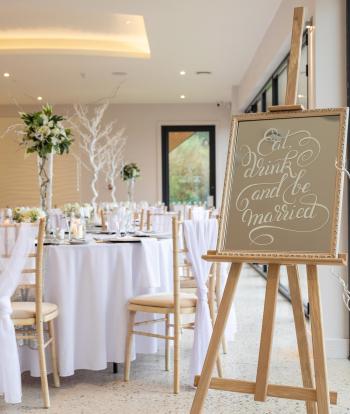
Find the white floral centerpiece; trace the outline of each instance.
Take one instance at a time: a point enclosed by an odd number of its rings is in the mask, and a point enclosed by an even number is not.
[[[79,203],[65,203],[63,207],[63,212],[66,217],[70,217],[71,215],[78,216],[79,216],[81,211],[81,207]]]
[[[65,216],[68,217],[72,216],[72,215],[76,217],[83,217],[89,219],[91,219],[92,214],[94,210],[93,206],[91,204],[87,203],[80,204],[76,202],[74,203],[67,203],[63,205],[62,210]]]
[[[121,178],[127,183],[128,199],[129,203],[132,203],[134,200],[134,198],[135,180],[140,177],[140,169],[137,165],[136,163],[131,163],[124,165],[121,171]]]
[[[34,223],[36,222],[41,218],[45,217],[45,213],[42,209],[36,208],[23,207],[19,207],[14,209],[12,218],[14,222],[20,223],[24,222],[25,223]]]
[[[45,211],[51,209],[52,195],[52,163],[54,154],[63,154],[69,152],[69,148],[73,141],[71,137],[71,130],[64,127],[62,123],[65,119],[63,116],[53,114],[53,108],[48,104],[43,106],[41,111],[32,113],[28,113],[20,112],[20,116],[24,123],[22,143],[25,147],[28,154],[33,153],[37,153],[40,190],[40,207]]]

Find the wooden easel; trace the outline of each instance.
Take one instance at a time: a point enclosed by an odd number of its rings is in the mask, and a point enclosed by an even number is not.
[[[337,404],[337,392],[329,392],[327,378],[327,371],[323,332],[322,314],[317,269],[317,265],[345,265],[347,258],[345,254],[340,254],[337,259],[325,258],[314,259],[274,258],[259,258],[252,255],[251,260],[219,255],[214,251],[209,251],[203,259],[214,262],[232,262],[224,292],[219,308],[211,339],[201,375],[195,377],[195,385],[198,386],[191,410],[191,414],[198,414],[202,412],[205,398],[209,388],[226,391],[253,394],[255,401],[266,401],[267,396],[306,401],[306,414],[330,414],[330,404]],[[256,382],[245,381],[225,378],[211,378],[238,282],[242,266],[245,263],[269,264],[261,336]],[[302,378],[303,387],[269,384],[268,379],[274,327],[280,268],[283,264],[287,266],[288,278],[296,332]],[[296,105],[298,79],[303,29],[304,9],[300,7],[294,9],[292,36],[285,105],[269,107],[269,111],[297,111],[303,109],[301,105]],[[301,292],[298,270],[298,264],[306,264],[310,309],[312,341],[315,376],[313,373],[311,353],[308,341]]]

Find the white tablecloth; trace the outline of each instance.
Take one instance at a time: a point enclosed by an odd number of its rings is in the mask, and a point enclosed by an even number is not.
[[[129,298],[141,294],[172,290],[172,239],[157,240],[153,239],[140,243],[92,244],[75,246],[46,246],[44,264],[44,293],[45,301],[57,304],[59,308],[59,316],[56,320],[56,333],[60,376],[73,375],[75,370],[80,369],[100,370],[106,368],[108,362],[124,362],[124,351],[127,326],[127,302]],[[22,371],[30,370],[32,375],[39,376],[39,371],[36,352],[23,346],[20,351]],[[157,352],[157,339],[136,336],[136,353],[148,353]]]

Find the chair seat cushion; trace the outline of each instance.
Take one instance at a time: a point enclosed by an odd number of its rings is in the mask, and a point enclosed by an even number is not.
[[[36,306],[35,302],[13,302],[11,303],[13,311],[12,316],[11,314],[12,319],[31,319],[36,317]],[[53,314],[57,314],[58,309],[57,305],[50,303],[42,303],[42,309],[44,320],[47,320],[47,317]]]
[[[174,307],[174,297],[172,293],[160,293],[158,294],[150,294],[138,296],[131,299],[129,301],[130,304],[155,307],[172,308]],[[180,293],[180,305],[182,308],[191,307],[196,307],[197,298],[195,294],[187,293]]]

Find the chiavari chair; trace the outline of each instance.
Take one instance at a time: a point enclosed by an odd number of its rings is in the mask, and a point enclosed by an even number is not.
[[[159,229],[155,227],[162,227],[161,231],[166,231],[168,228],[171,229],[171,218],[176,217],[180,219],[181,215],[179,212],[152,212],[151,210],[147,210],[146,217],[146,230],[148,231],[155,230],[159,231]]]
[[[43,253],[43,245],[45,233],[45,218],[41,218],[39,222],[37,242],[35,252],[30,254],[29,257],[35,260],[35,266],[32,268],[27,268],[23,270],[23,274],[35,274],[35,283],[20,283],[19,289],[35,289],[35,302],[22,302],[12,301],[13,312],[11,316],[16,330],[16,338],[20,340],[31,340],[36,342],[38,348],[40,371],[42,395],[45,408],[50,408],[50,402],[45,353],[46,346],[51,346],[51,361],[53,374],[53,378],[55,387],[60,387],[60,381],[58,369],[54,325],[54,320],[58,315],[58,308],[55,304],[43,302],[43,277],[42,273]],[[2,225],[16,228],[16,224],[10,225]],[[6,251],[6,237],[5,239],[5,255]],[[44,324],[47,324],[47,329],[44,329]],[[45,337],[45,333],[48,337],[46,341]]]
[[[185,259],[187,249],[183,242],[182,222],[178,220],[177,215],[172,215],[172,222],[173,264],[173,293],[164,293],[144,295],[136,297],[130,299],[128,305],[129,314],[128,329],[125,352],[125,368],[124,377],[125,381],[129,381],[131,360],[132,342],[133,335],[138,335],[158,338],[165,340],[165,370],[168,371],[170,363],[170,341],[174,341],[174,373],[173,390],[175,394],[179,393],[180,387],[180,345],[182,329],[194,329],[194,322],[183,323],[181,318],[185,315],[195,314],[196,310],[197,298],[194,293],[186,293],[181,290],[189,286],[187,282],[193,282],[193,277],[191,272],[187,271],[191,266]],[[137,327],[148,324],[158,323],[165,322],[165,335],[157,334],[138,330]],[[165,316],[152,320],[148,320],[139,322],[135,322],[136,312],[141,312],[164,315]],[[219,376],[223,375],[219,358],[217,364]],[[174,323],[170,323],[170,315],[173,315],[173,319]],[[173,335],[170,335],[170,328],[173,327]]]

